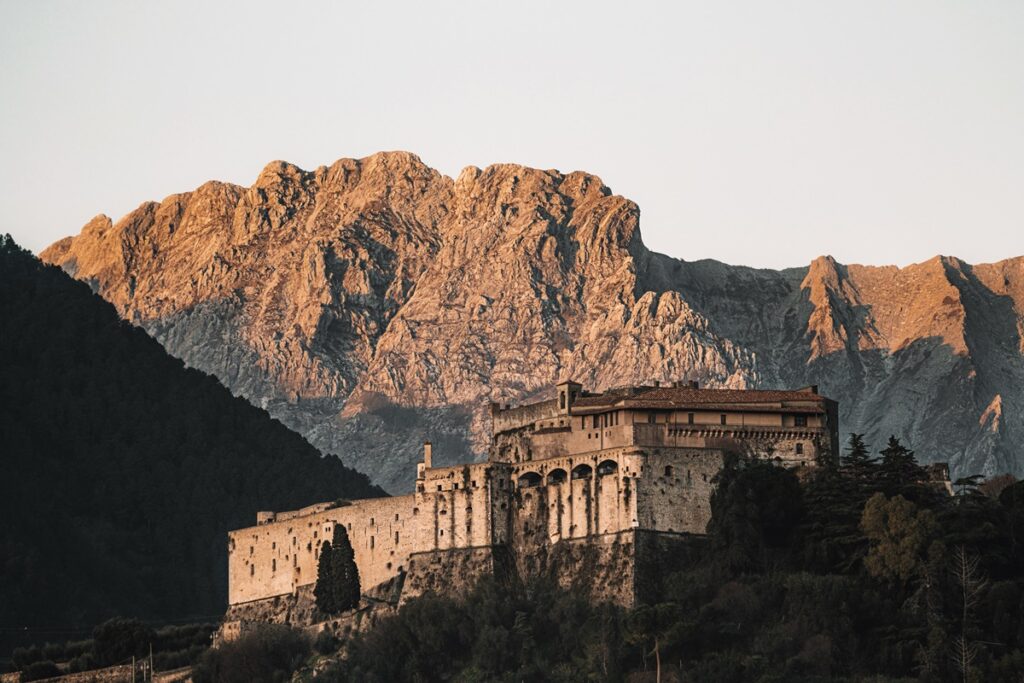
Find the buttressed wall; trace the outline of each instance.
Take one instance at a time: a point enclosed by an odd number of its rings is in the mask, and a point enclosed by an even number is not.
[[[636,599],[639,571],[635,566],[639,538],[649,547],[659,547],[650,534],[667,538],[704,533],[709,519],[713,480],[730,451],[770,459],[784,466],[810,466],[833,457],[837,446],[837,405],[810,388],[798,391],[703,390],[691,384],[662,387],[631,387],[599,394],[586,393],[577,383],[558,384],[555,399],[518,407],[492,406],[493,436],[488,462],[433,468],[431,446],[426,443],[413,494],[388,498],[319,504],[295,511],[258,513],[256,526],[229,533],[229,602],[233,607],[295,593],[315,582],[321,544],[332,537],[335,524],[346,525],[365,591],[407,575],[403,599],[427,590],[456,591],[479,575],[506,569],[528,574],[553,570],[566,585],[584,580],[607,587],[605,597],[627,604]]]

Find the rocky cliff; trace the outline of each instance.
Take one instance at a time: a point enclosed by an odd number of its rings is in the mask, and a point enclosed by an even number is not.
[[[611,192],[596,176],[503,165],[466,169],[453,181],[407,153],[381,153],[361,160],[345,159],[309,172],[279,161],[268,165],[249,189],[216,182],[139,207],[116,223],[99,215],[76,236],[54,243],[41,256],[89,283],[128,319],[144,327],[174,355],[214,375],[232,389],[395,492],[409,488],[423,438],[432,438],[443,463],[481,454],[487,440],[486,402],[512,402],[543,395],[558,378],[573,377],[589,388],[687,378],[712,386],[766,387],[816,384],[841,403],[842,431],[863,431],[878,446],[891,432],[905,438],[925,461],[948,460],[956,473],[1024,472],[1024,257],[976,267],[946,256],[904,268],[843,265],[825,256],[802,268],[774,271],[671,258],[645,249],[640,236],[638,205]]]

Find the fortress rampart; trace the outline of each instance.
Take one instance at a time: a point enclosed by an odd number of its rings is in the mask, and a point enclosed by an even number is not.
[[[426,443],[413,494],[387,498],[319,503],[293,512],[258,512],[257,525],[229,533],[229,602],[235,612],[243,605],[306,593],[315,581],[321,544],[332,537],[335,524],[344,524],[352,543],[364,592],[405,580],[402,600],[428,590],[456,590],[476,576],[510,570],[526,575],[553,571],[566,585],[583,580],[616,584],[606,597],[629,605],[637,596],[641,572],[635,566],[639,537],[650,548],[660,547],[653,538],[671,539],[703,534],[709,520],[713,482],[730,452],[768,458],[784,466],[812,466],[836,452],[836,403],[819,396],[813,388],[786,392],[700,390],[694,386],[638,387],[590,395],[570,381],[556,386],[556,399],[509,409],[492,406],[493,436],[488,461],[451,467],[432,467],[432,447]]]

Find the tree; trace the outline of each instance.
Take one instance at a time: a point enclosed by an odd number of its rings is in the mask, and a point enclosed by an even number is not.
[[[841,457],[840,466],[849,476],[862,481],[868,480],[876,461],[869,455],[869,447],[864,443],[863,434],[850,433],[847,446],[846,453]]]
[[[937,530],[934,514],[928,510],[920,510],[913,503],[898,495],[889,499],[882,493],[876,493],[870,498],[865,506],[860,525],[871,546],[864,563],[869,573],[875,577],[905,583],[922,573],[926,560],[926,552]]]
[[[193,670],[193,680],[197,683],[243,683],[281,681],[290,681],[294,672],[300,667],[311,651],[311,641],[302,633],[283,625],[263,624],[236,640],[208,650],[200,658]]]
[[[325,614],[333,614],[337,612],[335,597],[334,584],[332,573],[332,547],[330,541],[324,541],[321,547],[318,563],[317,579],[314,588],[314,595],[317,608]]]
[[[133,656],[142,656],[148,652],[150,645],[155,641],[155,631],[137,619],[119,618],[113,618],[96,627],[93,632],[93,650],[97,663],[101,666],[108,666],[129,659]]]
[[[960,633],[954,640],[953,657],[965,683],[975,679],[972,672],[980,651],[980,645],[970,637],[973,627],[973,612],[979,603],[988,583],[981,568],[980,557],[971,553],[963,546],[957,546],[954,550],[952,561],[952,572],[960,592]]]
[[[723,469],[717,481],[718,485],[710,501],[712,518],[707,529],[719,555],[730,569],[741,571],[763,565],[765,550],[786,547],[790,537],[803,516],[803,493],[797,477],[794,472],[760,460],[743,461]]]
[[[361,597],[360,579],[357,566],[354,558],[354,551],[348,537],[347,530],[343,524],[336,524],[332,541],[331,556],[331,579],[334,589],[334,609],[339,612],[358,607]]]
[[[656,668],[656,682],[661,683],[661,654],[663,649],[672,645],[673,628],[679,620],[680,614],[677,606],[672,603],[663,603],[652,606],[642,605],[636,608],[629,616],[626,623],[626,641],[640,645],[644,648],[644,659],[649,655],[654,655]],[[645,650],[648,644],[652,645],[650,651]]]
[[[314,592],[317,608],[325,614],[333,615],[358,606],[361,596],[360,580],[352,546],[349,540],[345,526],[339,523],[335,525],[332,541],[324,541],[318,562],[318,572]]]
[[[908,489],[918,487],[926,478],[926,472],[917,462],[913,451],[903,446],[898,438],[890,435],[886,448],[879,453],[882,457],[879,469],[879,473],[882,487],[889,496],[908,493]]]

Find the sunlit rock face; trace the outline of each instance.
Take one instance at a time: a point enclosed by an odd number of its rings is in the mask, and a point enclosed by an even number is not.
[[[900,435],[924,461],[950,461],[955,475],[1024,470],[1024,258],[973,266],[946,256],[903,268],[843,265],[825,256],[802,268],[772,271],[672,258],[646,250],[639,233],[640,208],[585,172],[565,174],[513,165],[467,168],[454,181],[428,167],[413,154],[394,151],[306,171],[281,161],[269,164],[250,188],[215,182],[138,208],[114,224],[106,215],[92,219],[78,236],[56,242],[41,255],[83,280],[187,363],[218,377],[224,384],[393,491],[408,490],[423,439],[432,438],[440,465],[480,457],[489,428],[486,403],[541,398],[558,379],[571,377],[589,389],[689,378],[717,388],[794,387],[813,383],[841,404],[842,432],[859,431],[879,448],[890,433]]]

